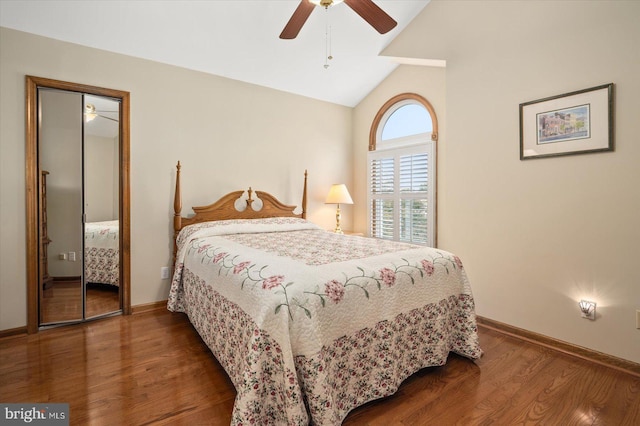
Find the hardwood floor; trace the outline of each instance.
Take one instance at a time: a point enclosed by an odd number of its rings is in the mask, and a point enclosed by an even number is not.
[[[0,340],[0,402],[69,402],[72,425],[159,424],[184,425],[229,425],[235,392],[230,380],[184,316],[160,309],[130,316],[118,316],[72,326],[47,330],[34,335],[11,336]],[[476,362],[451,354],[447,365],[423,370],[408,378],[395,395],[366,405],[355,410],[345,420],[344,425],[534,425],[640,425],[640,377],[609,368],[511,337],[487,328],[480,328],[480,338],[485,355]]]

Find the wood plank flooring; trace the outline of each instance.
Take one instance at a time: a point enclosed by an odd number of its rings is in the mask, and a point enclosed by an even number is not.
[[[72,425],[163,425],[229,425],[235,392],[230,380],[184,316],[161,309],[130,316],[118,316],[72,326],[47,330],[34,335],[0,338],[0,402],[69,402]],[[366,405],[351,412],[343,424],[348,426],[377,425],[640,425],[640,378],[511,337],[489,329],[480,328],[480,337],[485,356],[476,362],[451,354],[447,366],[424,369],[407,379],[395,395]]]

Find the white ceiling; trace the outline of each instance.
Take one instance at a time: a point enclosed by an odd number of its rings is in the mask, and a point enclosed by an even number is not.
[[[344,3],[328,8],[316,7],[295,40],[280,40],[279,35],[298,5],[299,0],[236,0],[184,1],[98,0],[87,1],[23,0],[0,0],[0,25],[6,27],[109,51],[188,68],[347,106],[355,106],[397,66],[397,62],[378,55],[427,4],[430,0],[387,0],[374,2],[398,22],[397,28],[382,36]],[[331,51],[333,58],[325,70],[325,34],[327,20],[331,28]]]

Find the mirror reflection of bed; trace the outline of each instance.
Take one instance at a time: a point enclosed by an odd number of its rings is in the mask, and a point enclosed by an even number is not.
[[[90,318],[108,312],[120,310],[119,275],[119,220],[110,220],[109,221],[91,222],[85,223],[84,239],[85,243],[84,250],[84,280],[86,284],[86,317]]]

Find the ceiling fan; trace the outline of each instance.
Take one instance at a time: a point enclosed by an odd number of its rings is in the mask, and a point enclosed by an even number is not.
[[[95,105],[89,103],[85,104],[85,113],[84,111],[85,122],[89,122],[93,120],[97,117],[105,118],[105,119],[117,122],[120,120],[118,120],[98,113],[118,113],[118,111],[102,111],[96,110]]]
[[[335,5],[343,1],[353,10],[372,26],[381,34],[385,34],[396,26],[397,22],[392,18],[371,0],[301,0],[293,14],[280,35],[280,39],[294,39],[297,35],[313,10],[317,6],[321,6],[325,8]]]

